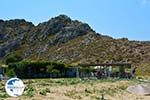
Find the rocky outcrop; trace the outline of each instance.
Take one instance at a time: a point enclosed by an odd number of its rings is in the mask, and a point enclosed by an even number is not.
[[[93,32],[93,30],[88,26],[90,25],[77,21],[72,21],[68,16],[64,15],[60,15],[60,16],[53,18],[47,22],[41,23],[33,29],[33,32],[32,30],[29,38],[31,44],[32,41],[32,43],[36,41],[40,41],[41,42],[47,40],[48,40],[49,45],[53,45],[57,44],[64,43],[79,36],[81,36],[87,34],[89,32]],[[50,38],[52,39],[47,39]]]
[[[8,20],[9,21],[0,20],[0,58],[6,57],[5,56],[9,53],[18,52],[22,51],[22,56],[27,60],[39,60],[58,61],[70,63],[82,63],[107,62],[111,61],[118,62],[122,61],[125,62],[131,62],[135,64],[145,63],[149,62],[150,58],[150,42],[148,41],[130,41],[126,38],[118,39],[113,39],[112,37],[99,34],[92,30],[88,24],[75,20],[70,20],[72,19],[65,15],[62,15],[55,17],[46,22],[41,23],[36,26],[35,26],[30,22],[28,22],[22,19]]]
[[[12,20],[6,21],[0,20],[0,58],[4,57],[7,53],[14,51],[18,48],[21,47],[23,42],[25,38],[26,33],[28,33],[33,26],[34,28],[34,25],[33,24],[22,19],[14,19],[16,20]]]

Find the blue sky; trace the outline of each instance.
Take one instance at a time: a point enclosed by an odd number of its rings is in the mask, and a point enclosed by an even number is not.
[[[9,19],[25,19],[25,20],[33,22],[35,24],[37,24],[41,22],[49,20],[52,17],[58,16],[60,14],[65,14],[72,18],[73,19],[77,19],[83,22],[87,23],[97,32],[102,34],[111,36],[115,38],[119,38],[126,37],[130,39],[131,40],[150,40],[150,0],[0,0],[0,19],[8,20]]]

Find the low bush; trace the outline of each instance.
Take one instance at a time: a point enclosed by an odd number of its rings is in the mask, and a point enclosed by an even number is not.
[[[35,93],[35,89],[34,89],[32,84],[30,84],[26,86],[25,90],[25,94],[24,95],[29,97],[33,97]]]
[[[150,76],[150,63],[148,64],[141,64],[138,68],[137,66],[136,73],[134,73],[138,76]]]
[[[41,90],[39,94],[46,96],[47,94],[47,93],[46,89],[42,89],[44,90]]]

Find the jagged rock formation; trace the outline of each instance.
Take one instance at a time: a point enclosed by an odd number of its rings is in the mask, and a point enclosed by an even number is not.
[[[129,41],[129,40],[125,38],[119,39],[113,39],[112,37],[106,36],[99,34],[92,30],[88,24],[75,20],[71,20],[68,16],[64,15],[60,15],[60,16],[55,17],[46,22],[40,23],[39,25],[35,26],[30,22],[28,22],[22,19],[20,21],[19,19],[6,21],[0,20],[0,58],[3,59],[8,53],[21,52],[22,52],[22,55],[23,59],[28,60],[38,60],[59,61],[69,63],[85,63],[104,62],[108,62],[112,61],[116,62],[121,61],[131,62],[137,65],[143,63],[148,63],[150,60],[150,42],[138,41]]]

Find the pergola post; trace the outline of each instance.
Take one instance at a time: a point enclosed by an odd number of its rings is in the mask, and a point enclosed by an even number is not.
[[[119,68],[119,77],[122,78],[124,77],[125,70],[124,65],[120,65]]]
[[[76,67],[76,78],[79,78],[79,67]]]

